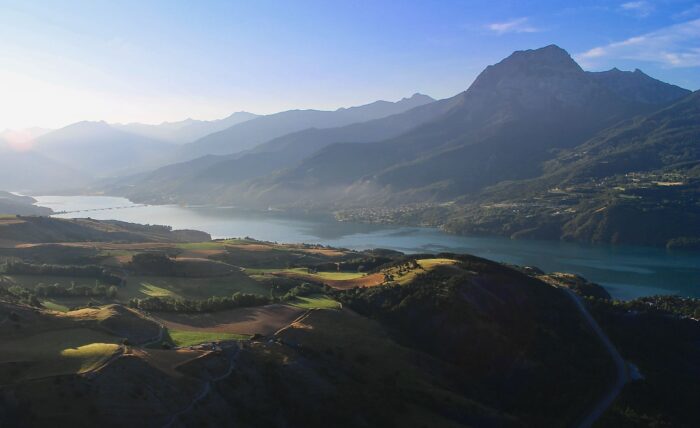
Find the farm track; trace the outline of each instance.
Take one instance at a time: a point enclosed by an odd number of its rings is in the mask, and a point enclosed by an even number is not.
[[[98,367],[92,369],[82,374],[85,378],[90,379],[94,379],[100,375],[103,371],[105,369],[114,362],[123,356],[127,354],[127,350],[125,346],[121,345],[117,351],[113,354]]]
[[[311,313],[318,309],[309,309],[290,323],[287,325],[276,331],[273,336],[277,336],[283,332],[284,331],[290,328],[296,323],[302,322],[304,320],[309,317]]]
[[[236,350],[230,359],[229,366],[225,372],[225,373],[205,382],[202,389],[191,401],[185,408],[173,415],[163,427],[166,428],[172,427],[177,421],[179,417],[191,411],[195,405],[205,399],[209,394],[211,392],[212,386],[228,377],[232,374],[235,367],[235,361],[241,349],[240,346],[236,345]]]
[[[163,341],[163,338],[167,329],[166,329],[165,325],[157,320],[149,314],[145,312],[141,312],[144,318],[158,325],[160,329],[158,334],[156,338],[152,340],[142,343],[140,346],[144,348],[156,343]]]
[[[572,301],[576,306],[586,322],[599,339],[601,343],[605,348],[615,364],[616,372],[616,376],[608,390],[596,403],[594,407],[583,417],[578,422],[576,426],[580,428],[590,428],[612,404],[619,395],[624,387],[630,380],[627,363],[597,322],[587,309],[579,297],[572,291],[568,289],[559,287]]]

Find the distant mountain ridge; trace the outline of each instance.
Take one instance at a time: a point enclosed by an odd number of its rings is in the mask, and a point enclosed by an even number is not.
[[[622,71],[616,68],[610,70],[601,72],[588,72],[589,76],[612,91],[628,99],[639,102],[653,104],[658,104],[669,103],[688,95],[689,91],[674,85],[667,84],[659,85],[659,81],[647,75],[639,69],[632,71]]]
[[[396,102],[378,101],[366,105],[349,108],[344,108],[333,111],[311,110],[292,110],[260,117],[234,126],[219,132],[214,133],[192,143],[184,145],[179,151],[178,158],[182,160],[188,160],[207,155],[222,155],[231,154],[247,150],[278,137],[310,128],[329,128],[338,127],[388,116],[406,111],[418,106],[433,102],[433,98],[420,94],[415,94],[411,97],[402,99]]]
[[[173,150],[173,145],[117,129],[104,122],[91,122],[86,121],[76,123],[48,133],[36,139],[33,145],[34,150],[51,159],[95,177],[105,177],[113,175],[134,173],[158,166]]]
[[[42,154],[32,150],[16,150],[12,148],[0,146],[0,181],[4,188],[14,191],[24,192],[31,191],[59,191],[68,188],[81,188],[92,178],[88,175],[60,162],[53,160]]]
[[[135,134],[154,139],[177,144],[183,144],[192,142],[205,136],[258,117],[259,115],[242,111],[234,113],[224,119],[206,121],[202,120],[197,120],[189,118],[181,121],[173,122],[166,122],[156,125],[143,124],[139,123],[117,124],[112,124],[113,127]]]
[[[386,117],[365,122],[356,123],[342,127],[321,129],[311,128],[285,135],[259,145],[248,151],[230,155],[209,155],[189,161],[166,166],[147,174],[125,181],[111,190],[138,199],[165,202],[172,201],[169,196],[180,194],[200,194],[207,197],[215,190],[267,175],[279,169],[290,167],[322,148],[335,143],[349,141],[369,143],[400,135],[422,123],[428,122],[452,108],[455,100],[443,100],[421,105],[405,112]]]

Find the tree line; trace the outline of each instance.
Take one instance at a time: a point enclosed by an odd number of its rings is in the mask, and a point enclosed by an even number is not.
[[[0,272],[5,274],[26,275],[35,275],[33,276],[45,275],[75,277],[85,278],[86,277],[99,279],[103,283],[114,285],[119,285],[123,283],[123,278],[98,265],[84,265],[86,266],[70,265],[34,264],[21,261],[9,261],[0,266]]]

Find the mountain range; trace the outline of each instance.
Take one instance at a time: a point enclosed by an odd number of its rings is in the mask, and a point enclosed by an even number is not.
[[[383,101],[334,111],[294,110],[263,116],[239,113],[217,122],[184,121],[159,125],[109,125],[103,122],[81,122],[36,138],[34,152],[90,177],[113,177],[101,190],[141,202],[214,204],[334,213],[338,219],[428,224],[461,233],[492,233],[510,236],[610,242],[632,242],[660,245],[675,239],[700,236],[693,224],[697,215],[695,185],[700,157],[697,147],[698,94],[652,78],[640,70],[585,72],[564,49],[554,45],[518,52],[485,69],[463,93],[437,101],[420,93],[394,103]],[[676,219],[677,227],[658,228],[655,234],[636,232],[642,225],[630,226],[624,234],[616,233],[619,215],[611,215],[619,209],[655,211],[653,222],[666,215]],[[182,145],[198,133],[231,125]],[[680,198],[683,204],[663,204],[669,196]],[[639,196],[640,185],[647,195]]]
[[[638,242],[663,245],[683,232],[675,228],[653,237],[628,231],[622,239],[612,233],[584,232],[568,223],[577,221],[571,207],[543,204],[529,218],[537,218],[537,224],[500,213],[492,218],[489,213],[493,204],[524,204],[532,209],[532,201],[523,201],[525,197],[537,198],[584,173],[599,180],[610,175],[652,171],[678,164],[693,165],[700,159],[693,141],[697,95],[685,89],[656,80],[639,70],[628,72],[615,69],[602,72],[585,72],[564,49],[551,45],[539,49],[516,52],[499,63],[486,68],[467,90],[450,98],[425,104],[387,117],[341,127],[296,131],[234,154],[223,156],[212,155],[156,170],[113,190],[138,201],[228,204],[252,207],[331,211],[342,219],[430,224],[461,233],[493,233],[516,237],[540,237],[612,242]],[[579,216],[590,215],[589,209],[601,209],[594,202],[590,208],[579,207]],[[684,230],[694,237],[694,227]],[[685,218],[679,225],[687,225],[691,218]]]
[[[101,177],[139,172],[159,165],[160,160],[171,151],[172,145],[138,135],[129,133],[116,129],[105,122],[80,122],[46,134],[34,140],[33,145],[34,150],[56,161],[95,177]]]
[[[380,118],[403,112],[415,107],[432,102],[433,98],[417,93],[410,97],[402,99],[397,102],[377,101],[369,104],[348,108],[343,108],[333,111],[311,110],[291,110],[260,117],[212,134],[183,146],[179,153],[180,159],[187,160],[206,155],[216,155],[231,154],[253,148],[258,145],[287,134],[311,128],[333,128]]]
[[[241,147],[250,147],[247,138],[254,134],[253,141],[266,142],[268,138],[310,126],[320,127],[335,126],[370,120],[406,110],[433,101],[428,96],[416,94],[397,102],[379,101],[361,106],[339,109],[335,111],[307,110],[288,111],[266,116],[260,116],[245,112],[237,112],[221,120],[203,121],[190,119],[153,125],[134,123],[124,125],[85,121],[72,124],[56,130],[31,129],[20,132],[5,132],[0,135],[0,178],[7,189],[33,192],[76,191],[121,177],[137,177],[151,170],[192,156],[186,153],[208,152],[206,147],[222,132],[242,138],[241,143],[224,144],[214,151],[233,153]]]
[[[173,122],[166,122],[156,125],[136,123],[122,124],[113,124],[112,127],[149,138],[177,144],[183,144],[195,141],[205,136],[258,117],[258,115],[247,112],[236,112],[225,118],[216,120],[206,121],[193,119],[189,118],[181,121]]]

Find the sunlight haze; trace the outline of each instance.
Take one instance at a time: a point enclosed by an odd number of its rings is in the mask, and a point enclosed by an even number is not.
[[[597,0],[574,8],[555,1],[527,2],[448,1],[436,3],[413,1],[365,1],[341,3],[318,1],[290,2],[278,1],[254,2],[232,1],[182,2],[155,1],[143,2],[73,1],[67,2],[2,0],[0,19],[0,129],[37,126],[56,128],[81,120],[156,123],[187,118],[216,119],[241,110],[264,114],[295,108],[333,109],[371,102],[376,99],[396,100],[417,91],[442,99],[467,88],[481,69],[514,49],[556,42],[574,54],[586,69],[600,70],[612,67],[639,68],[654,77],[692,89],[700,88],[700,9],[691,1],[672,1],[662,10],[640,1],[620,4]],[[639,52],[653,47],[654,55]]]

